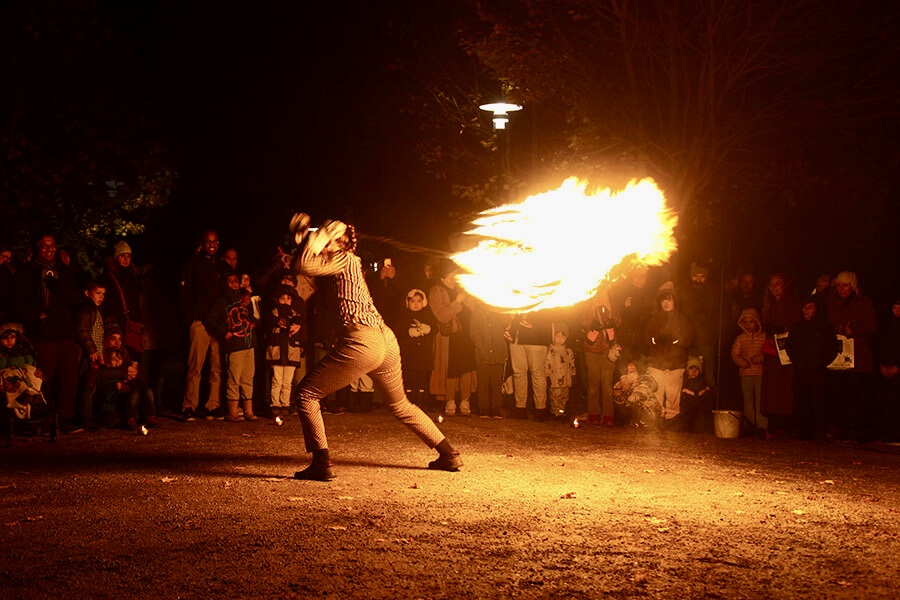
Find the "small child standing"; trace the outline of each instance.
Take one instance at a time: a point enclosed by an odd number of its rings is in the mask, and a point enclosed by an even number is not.
[[[401,354],[402,376],[406,395],[412,403],[420,407],[425,407],[430,378],[434,362],[434,336],[438,329],[436,320],[430,310],[423,310],[429,305],[424,291],[415,288],[410,290],[406,296],[406,307],[399,315],[394,325],[394,329],[398,342]]]
[[[762,349],[766,336],[762,329],[760,316],[757,310],[751,307],[742,311],[737,324],[743,331],[736,337],[731,350],[731,357],[733,361],[739,368],[745,416],[754,426],[760,434],[764,435],[768,427],[766,416],[762,414],[760,401],[761,397],[762,375],[764,356]]]
[[[565,345],[568,338],[568,325],[564,322],[553,323],[553,339],[548,348],[545,364],[545,369],[549,378],[549,400],[552,418],[561,418],[565,416],[573,377],[576,371],[573,350]]]
[[[712,398],[712,390],[703,374],[703,361],[702,356],[693,356],[688,358],[683,380],[681,410],[679,417],[683,417],[680,424],[680,430],[694,433],[707,432],[710,412],[713,407],[710,402]]]
[[[303,341],[305,334],[303,314],[293,307],[296,302],[302,302],[294,288],[288,285],[279,285],[273,294],[275,304],[267,315],[265,331],[266,341],[266,362],[270,365],[272,376],[270,398],[270,405],[274,416],[287,418],[290,410],[292,383],[296,368],[300,366],[304,354]]]
[[[89,431],[95,431],[97,427],[94,422],[94,397],[97,386],[98,371],[103,362],[103,352],[105,333],[105,325],[102,310],[102,304],[105,298],[106,290],[105,286],[96,282],[90,282],[84,292],[87,299],[79,308],[75,315],[75,332],[77,340],[82,349],[85,363],[80,384],[80,400],[82,420],[82,426]]]
[[[226,390],[227,412],[224,419],[230,422],[254,421],[258,419],[253,412],[253,379],[255,371],[255,358],[254,354],[256,321],[252,317],[251,292],[240,287],[240,277],[236,274],[229,274],[226,278],[227,291],[212,304],[204,323],[210,333],[222,340],[222,347],[228,361]],[[242,402],[243,416],[239,415],[238,408]]]

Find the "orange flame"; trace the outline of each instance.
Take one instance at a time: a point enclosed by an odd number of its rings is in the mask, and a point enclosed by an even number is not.
[[[627,258],[649,266],[663,263],[677,247],[673,233],[678,218],[666,205],[664,195],[652,179],[633,180],[619,193],[604,189],[591,194],[586,193],[587,182],[568,178],[558,189],[528,197],[522,203],[505,205],[484,211],[473,221],[474,228],[464,233],[479,239],[476,247],[452,256],[452,260],[466,271],[458,276],[459,283],[468,292],[503,312],[525,312],[572,305],[592,297],[614,267]]]

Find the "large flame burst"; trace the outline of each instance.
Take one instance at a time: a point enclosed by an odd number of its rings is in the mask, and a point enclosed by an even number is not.
[[[450,258],[466,272],[459,274],[459,283],[468,292],[503,312],[525,312],[571,305],[592,297],[616,265],[627,259],[649,265],[662,264],[676,248],[673,232],[678,217],[666,206],[664,195],[652,179],[632,180],[623,191],[614,194],[609,188],[586,194],[587,182],[570,177],[557,189],[529,197],[520,203],[505,205],[484,211],[473,221],[474,228],[464,233],[479,240],[476,247],[456,254]]]

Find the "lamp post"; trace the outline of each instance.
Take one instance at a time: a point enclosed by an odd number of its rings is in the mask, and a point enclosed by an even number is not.
[[[521,110],[523,107],[520,105],[504,102],[497,102],[480,105],[480,109],[492,113],[493,129],[500,130],[506,129],[506,124],[509,120],[508,113]]]

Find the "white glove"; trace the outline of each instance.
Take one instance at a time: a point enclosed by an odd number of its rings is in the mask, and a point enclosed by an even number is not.
[[[309,233],[309,240],[307,244],[307,251],[315,255],[320,254],[328,244],[344,235],[347,225],[340,221],[326,221],[326,223],[316,231]]]

